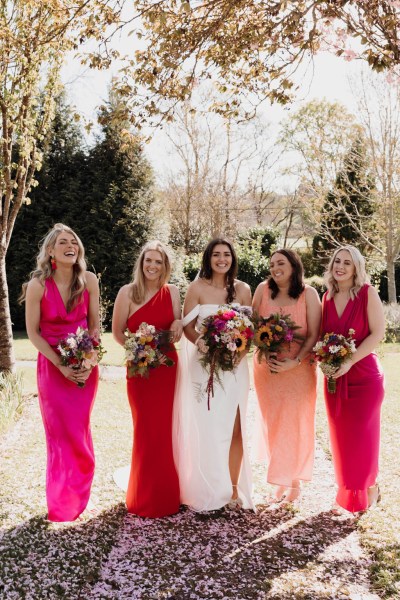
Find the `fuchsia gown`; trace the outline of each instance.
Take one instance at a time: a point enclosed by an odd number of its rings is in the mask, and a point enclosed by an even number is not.
[[[375,353],[371,353],[353,365],[348,373],[338,379],[336,393],[332,394],[328,392],[325,378],[325,396],[330,434],[331,447],[338,491],[336,501],[342,507],[352,512],[368,509],[368,488],[375,485],[378,472],[380,433],[380,410],[384,395],[384,379],[382,370]],[[367,310],[369,285],[365,284],[354,300],[349,300],[341,317],[338,317],[334,300],[324,296],[322,323],[322,335],[333,332],[347,336],[350,328],[355,329],[356,347],[370,334]]]
[[[61,373],[46,357],[39,353],[37,367],[37,376],[40,406],[45,430],[47,447],[47,465],[46,492],[48,508],[48,519],[52,521],[73,521],[85,510],[89,499],[94,470],[94,456],[90,425],[90,416],[98,384],[98,366],[93,369],[83,388],[78,387],[75,383],[65,378]],[[79,326],[87,328],[87,318],[89,303],[89,291],[84,291],[82,301],[71,312],[67,311],[55,281],[51,277],[45,281],[45,291],[41,301],[40,334],[53,348],[70,333],[75,333]]]

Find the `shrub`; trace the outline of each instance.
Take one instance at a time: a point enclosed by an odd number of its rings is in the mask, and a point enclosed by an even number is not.
[[[191,282],[194,280],[200,268],[201,262],[201,254],[193,254],[185,257],[183,263],[183,272],[188,281]]]
[[[18,419],[22,412],[24,404],[22,378],[21,374],[5,373],[0,372],[0,433],[6,431],[12,423]]]
[[[318,293],[321,299],[323,295],[326,290],[326,289],[323,278],[317,275],[314,275],[314,276],[306,278],[305,283],[316,289]]]
[[[384,310],[386,322],[386,328],[384,342],[389,343],[400,343],[400,304],[390,303],[392,304],[384,304]]]

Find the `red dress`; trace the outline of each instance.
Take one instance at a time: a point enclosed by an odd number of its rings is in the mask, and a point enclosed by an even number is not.
[[[134,433],[131,468],[126,500],[128,512],[144,517],[161,517],[175,513],[179,510],[180,498],[178,477],[174,463],[172,441],[172,418],[177,366],[177,353],[173,346],[167,354],[176,363],[170,367],[162,366],[150,371],[148,378],[136,377],[127,378],[127,391],[133,419]],[[127,324],[130,331],[135,332],[142,322],[154,325],[157,329],[168,330],[174,318],[170,289],[165,284],[148,302],[129,317]]]
[[[336,500],[339,505],[353,513],[368,508],[367,488],[375,485],[378,473],[380,434],[380,410],[384,395],[384,379],[382,370],[375,353],[371,353],[352,366],[348,373],[338,379],[336,393],[332,394],[328,392],[325,378],[325,396],[330,434],[331,447],[338,491]],[[342,315],[338,317],[334,300],[324,296],[322,320],[322,334],[333,332],[347,336],[350,328],[355,330],[356,347],[370,334],[367,310],[369,285],[365,284],[353,301],[349,300]]]

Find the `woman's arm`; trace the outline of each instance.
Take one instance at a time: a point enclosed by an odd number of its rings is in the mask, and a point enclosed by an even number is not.
[[[56,366],[65,377],[76,382],[85,381],[80,374],[66,366],[61,365],[60,357],[44,338],[40,335],[40,305],[44,292],[44,287],[36,277],[29,282],[27,287],[25,300],[26,308],[26,327],[28,336],[30,340],[40,353],[44,356],[55,366]]]
[[[175,342],[179,341],[181,337],[183,332],[183,328],[181,314],[181,309],[180,296],[178,288],[174,285],[168,284],[171,296],[175,320],[171,324],[170,329],[172,338],[171,341]]]
[[[370,333],[363,341],[349,360],[345,361],[343,364],[333,376],[336,379],[347,373],[354,364],[370,354],[384,337],[385,333],[385,320],[382,303],[376,290],[373,286],[368,287],[368,297],[367,314]]]
[[[124,333],[126,329],[130,310],[130,304],[129,291],[130,285],[124,285],[119,291],[114,305],[112,321],[112,333],[116,342],[123,346],[125,343],[125,337]]]
[[[237,285],[237,298],[239,302],[242,306],[251,306],[252,301],[251,292],[250,286],[246,283],[238,280]]]
[[[195,281],[190,284],[185,298],[183,312],[185,317],[193,308],[199,304],[199,281]],[[199,336],[199,333],[195,330],[195,326],[197,317],[184,327],[184,333],[187,339],[193,343],[195,343]]]
[[[301,346],[299,351],[295,360],[300,361],[310,354],[319,337],[322,313],[321,302],[317,292],[312,286],[306,286],[305,294],[306,302],[307,333],[306,338]]]
[[[94,273],[88,272],[86,274],[86,282],[89,295],[88,327],[89,333],[96,338],[100,338],[100,308],[99,287],[98,280]]]
[[[266,283],[265,281],[261,283],[260,283],[257,288],[254,295],[252,303],[253,311],[257,313],[259,313],[262,297]]]

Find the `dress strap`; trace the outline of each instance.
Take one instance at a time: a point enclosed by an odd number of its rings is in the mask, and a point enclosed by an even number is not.
[[[182,323],[184,328],[187,325],[200,314],[200,304],[198,304],[183,318]]]

